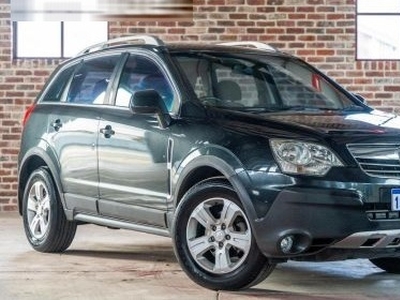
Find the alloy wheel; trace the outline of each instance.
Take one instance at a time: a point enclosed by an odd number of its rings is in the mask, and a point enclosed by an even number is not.
[[[240,267],[246,259],[249,253],[251,246],[251,229],[248,221],[244,213],[240,207],[232,201],[222,198],[213,198],[200,203],[192,212],[187,223],[186,234],[186,238],[189,251],[194,260],[205,270],[214,274],[224,274],[229,273]]]
[[[46,233],[49,227],[50,213],[50,199],[48,191],[46,186],[43,181],[36,181],[31,187],[29,191],[27,202],[27,217],[29,228],[33,238],[38,239],[42,239]]]

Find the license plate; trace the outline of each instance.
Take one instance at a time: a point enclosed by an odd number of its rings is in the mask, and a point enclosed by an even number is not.
[[[391,189],[391,210],[394,211],[400,211],[400,188],[395,188],[397,189]]]

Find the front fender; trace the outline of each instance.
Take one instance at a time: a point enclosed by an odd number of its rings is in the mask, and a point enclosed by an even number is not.
[[[233,187],[241,201],[247,215],[251,220],[255,220],[257,217],[251,198],[249,195],[247,187],[251,186],[250,178],[240,160],[231,152],[225,148],[215,145],[208,145],[204,147],[196,149],[186,156],[176,168],[172,170],[171,183],[171,191],[172,198],[168,209],[174,211],[179,203],[179,192],[185,185],[186,180],[191,176],[191,174],[200,168],[207,167],[214,169],[223,175]]]

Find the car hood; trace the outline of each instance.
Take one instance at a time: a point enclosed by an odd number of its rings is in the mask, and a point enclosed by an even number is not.
[[[333,113],[309,114],[311,113],[292,113],[264,116],[266,118],[293,125],[296,125],[308,128],[310,130],[326,133],[354,132],[365,133],[380,133],[396,131],[397,133],[400,129],[400,119],[398,116],[376,110],[369,112],[355,112],[343,114]]]
[[[395,115],[376,110],[371,111],[353,112],[327,111],[314,112],[300,111],[289,111],[273,113],[255,113],[226,111],[223,115],[219,123],[223,126],[234,127],[236,130],[257,133],[263,135],[268,135],[275,134],[288,136],[293,135],[321,136],[330,135],[368,135],[370,136],[374,134],[382,136],[400,135],[400,117]]]

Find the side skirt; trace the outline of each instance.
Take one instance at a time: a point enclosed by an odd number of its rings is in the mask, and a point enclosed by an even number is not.
[[[104,226],[116,228],[132,230],[141,232],[146,233],[158,235],[168,237],[170,237],[170,234],[168,230],[163,228],[152,227],[139,224],[130,223],[107,218],[94,216],[81,213],[79,213],[74,216],[74,220]]]

